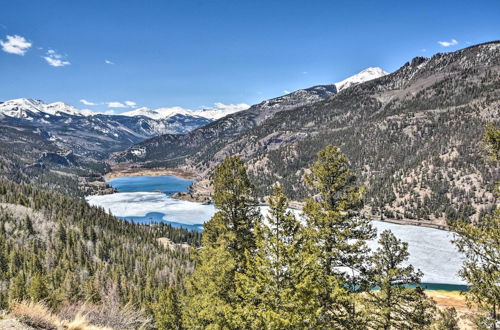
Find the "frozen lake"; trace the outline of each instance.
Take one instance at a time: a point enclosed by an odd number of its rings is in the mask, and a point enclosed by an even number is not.
[[[190,229],[200,230],[204,222],[208,221],[215,212],[215,206],[173,199],[168,194],[180,191],[187,191],[192,181],[183,179],[173,176],[158,176],[154,177],[133,177],[117,178],[107,183],[116,188],[119,192],[114,194],[86,197],[89,204],[102,207],[118,217],[143,223],[157,222],[161,221]],[[386,229],[390,229],[397,237],[409,244],[410,264],[424,272],[423,282],[435,284],[451,284],[455,285],[464,284],[457,274],[463,262],[459,253],[451,242],[453,233],[435,229],[417,226],[401,225],[377,221],[372,221],[379,234]],[[376,248],[377,242],[369,242],[370,248]]]

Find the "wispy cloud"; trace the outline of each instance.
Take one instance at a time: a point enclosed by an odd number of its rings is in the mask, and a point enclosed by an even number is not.
[[[427,52],[427,49],[423,48],[419,50],[422,52]]]
[[[124,104],[120,102],[115,101],[113,102],[106,102],[107,106],[111,108],[124,108],[128,107]]]
[[[438,41],[438,45],[439,44],[444,47],[448,47],[453,46],[458,44],[458,41],[454,39],[453,39],[449,41]]]
[[[49,49],[46,54],[43,58],[46,60],[49,65],[56,67],[60,67],[70,65],[71,63],[64,58],[67,57],[57,53],[56,54],[56,50]]]
[[[98,104],[95,103],[90,101],[84,100],[86,99],[82,99],[79,101],[85,105],[90,106],[94,106]]]
[[[233,110],[237,111],[249,109],[250,105],[244,103],[236,104],[225,104],[220,102],[216,102],[215,104],[214,102],[215,109],[220,110]]]
[[[288,94],[291,92],[287,90],[283,90],[283,92],[282,90],[283,94]]]
[[[2,46],[2,50],[5,52],[18,55],[24,55],[32,45],[32,43],[28,41],[23,37],[18,35],[7,35],[6,37],[6,41],[2,40],[0,40],[0,45]]]
[[[115,63],[109,60],[105,59],[104,63],[105,61],[105,63],[110,65],[114,65]]]
[[[137,104],[136,102],[130,101],[126,101],[122,102],[118,101],[113,101],[111,102],[105,102],[109,108],[131,108],[136,106]]]

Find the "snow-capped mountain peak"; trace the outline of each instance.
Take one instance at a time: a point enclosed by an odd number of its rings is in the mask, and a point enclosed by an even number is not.
[[[6,116],[17,118],[31,119],[31,114],[39,114],[43,113],[56,116],[60,116],[62,114],[66,114],[76,116],[86,116],[92,114],[87,111],[82,111],[75,108],[62,102],[56,102],[47,104],[40,100],[23,98],[10,100],[0,103],[0,113]]]
[[[354,75],[334,84],[336,87],[338,92],[351,86],[365,82],[371,80],[387,75],[389,73],[378,67],[370,67]]]
[[[145,116],[154,119],[166,119],[178,115],[189,117],[206,118],[204,119],[216,120],[235,112],[246,110],[249,106],[245,104],[235,104],[225,105],[220,103],[216,103],[214,108],[209,108],[201,110],[193,110],[187,109],[177,106],[154,109],[150,109],[146,107],[136,109],[126,112],[120,114],[122,115],[131,117],[138,116]]]

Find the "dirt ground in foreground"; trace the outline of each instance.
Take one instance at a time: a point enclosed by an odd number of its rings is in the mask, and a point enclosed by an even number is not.
[[[436,301],[438,308],[443,309],[453,307],[457,310],[457,313],[459,317],[459,323],[460,329],[475,329],[472,324],[468,319],[468,316],[473,315],[474,310],[468,307],[466,303],[465,296],[459,291],[430,290],[426,290],[426,294],[434,300]]]

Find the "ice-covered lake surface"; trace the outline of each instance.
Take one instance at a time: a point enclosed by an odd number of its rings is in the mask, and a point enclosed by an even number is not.
[[[118,178],[108,182],[120,192],[108,195],[90,196],[86,198],[89,204],[103,207],[117,217],[142,223],[159,222],[166,222],[176,226],[197,230],[201,230],[203,223],[209,220],[215,212],[215,206],[173,199],[169,194],[181,191],[187,191],[192,181],[183,179],[173,176],[158,176],[154,177],[132,177]],[[462,287],[437,285],[435,284],[449,284],[456,285],[465,284],[457,275],[463,261],[459,253],[451,242],[452,233],[440,230],[418,226],[400,225],[385,222],[373,221],[373,225],[377,228],[379,235],[384,229],[389,229],[399,238],[409,244],[410,263],[424,273],[423,282],[433,284],[432,288],[451,289],[459,289]],[[376,241],[368,243],[374,250],[377,245]],[[266,213],[265,207],[262,213]]]

